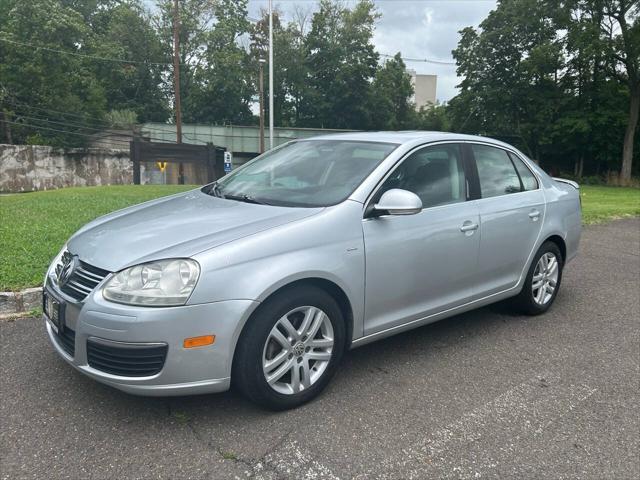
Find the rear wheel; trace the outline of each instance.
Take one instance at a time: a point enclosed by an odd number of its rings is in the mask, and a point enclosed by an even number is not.
[[[250,319],[239,342],[232,374],[234,383],[251,400],[270,409],[279,410],[294,408],[312,399],[322,391],[335,372],[344,350],[345,336],[344,320],[336,301],[323,290],[313,287],[302,286],[283,291],[267,301]]]
[[[537,315],[546,312],[554,302],[560,286],[562,276],[563,260],[560,250],[555,243],[550,241],[544,243],[540,248],[534,257],[531,265],[527,274],[527,278],[520,294],[514,299],[514,303],[517,309],[526,314],[531,315]]]

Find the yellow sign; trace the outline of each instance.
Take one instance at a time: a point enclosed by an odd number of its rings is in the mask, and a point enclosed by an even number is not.
[[[158,161],[159,162],[156,162],[157,167],[161,170],[160,171],[164,173],[165,169],[166,169],[167,163],[166,161],[162,162]]]

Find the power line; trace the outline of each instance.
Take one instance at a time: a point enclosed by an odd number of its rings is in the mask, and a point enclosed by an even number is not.
[[[73,52],[46,47],[23,42],[20,42],[0,37],[0,41],[24,47],[43,50],[55,53],[80,57],[94,60],[130,64],[156,65],[159,66],[171,66],[171,63],[161,62],[152,62],[120,59],[90,55]]]
[[[87,130],[93,130],[98,133],[83,133],[76,131],[64,130],[43,125],[33,124],[35,123],[9,121],[5,119],[5,122],[19,126],[35,129],[43,129],[68,134],[81,136],[93,139],[96,142],[100,143],[100,133],[108,133],[108,131],[81,127]],[[77,125],[29,116],[20,115],[20,118],[25,118],[31,120],[31,122],[42,122],[46,124],[57,125],[70,128],[78,128]],[[136,135],[121,131],[116,130],[114,133],[119,137],[132,138],[136,138]],[[174,141],[150,136],[144,136],[145,139],[158,141],[160,142],[175,143]],[[105,143],[103,139],[101,143]]]
[[[425,58],[413,58],[401,57],[403,61],[412,62],[418,62],[434,64],[441,65],[449,66],[456,65],[456,62],[445,61],[437,60],[432,60]],[[380,56],[387,58],[394,58],[396,55],[382,54],[381,52]]]
[[[68,122],[61,122],[40,117],[36,117],[25,115],[17,112],[16,117],[23,118],[28,120],[32,120],[50,123],[60,125],[71,128],[80,128],[97,132],[103,132],[106,130],[103,128],[101,129],[89,127],[80,124]]]
[[[95,127],[101,127],[100,131],[107,129],[113,128],[109,123],[96,117],[50,109],[30,105],[13,99],[5,99],[6,102],[18,108],[23,108],[27,110],[33,109],[39,111],[53,113],[69,117],[74,117],[86,121]],[[79,124],[74,124],[68,121],[66,126],[70,126],[82,128],[87,128],[93,130],[98,130]],[[155,128],[151,127],[147,128],[145,127],[146,130],[165,133],[166,129]],[[0,86],[6,93],[10,94],[10,92],[0,84]],[[168,124],[166,125],[170,126],[172,125]]]
[[[50,48],[51,47],[40,46],[28,43],[16,41],[0,37],[0,41],[20,46],[43,50],[55,53],[80,57],[94,60],[128,64],[152,65],[157,66],[173,66],[173,63],[163,62],[153,62],[134,60],[120,59],[90,55]],[[416,58],[402,57],[403,61],[428,63],[446,66],[456,65],[456,62],[437,60],[433,60],[425,58]],[[393,55],[381,53],[379,55],[386,58],[392,58],[395,56]],[[181,66],[187,66],[184,64],[178,64]]]
[[[57,129],[49,127],[42,126],[19,122],[10,121],[5,119],[3,122],[18,126],[20,126],[35,129],[39,129],[61,133],[66,134],[74,135],[92,139],[95,141],[92,143],[99,143],[103,145],[113,145],[110,143],[105,143],[105,140],[95,139],[93,135],[78,132],[74,132],[66,130]]]

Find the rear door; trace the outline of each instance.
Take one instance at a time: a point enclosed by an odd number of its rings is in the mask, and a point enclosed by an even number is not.
[[[528,266],[530,256],[539,236],[545,212],[545,199],[537,179],[527,166],[515,155],[502,148],[481,144],[470,144],[469,148],[476,168],[480,191],[480,197],[477,202],[480,216],[480,249],[478,265],[477,298],[482,297],[508,289],[516,285],[524,269]]]

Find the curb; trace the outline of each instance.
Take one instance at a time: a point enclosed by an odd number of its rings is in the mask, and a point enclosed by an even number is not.
[[[9,318],[19,316],[22,314],[27,314],[41,308],[42,304],[42,287],[38,287],[34,288],[30,288],[17,292],[0,292],[0,319]]]

